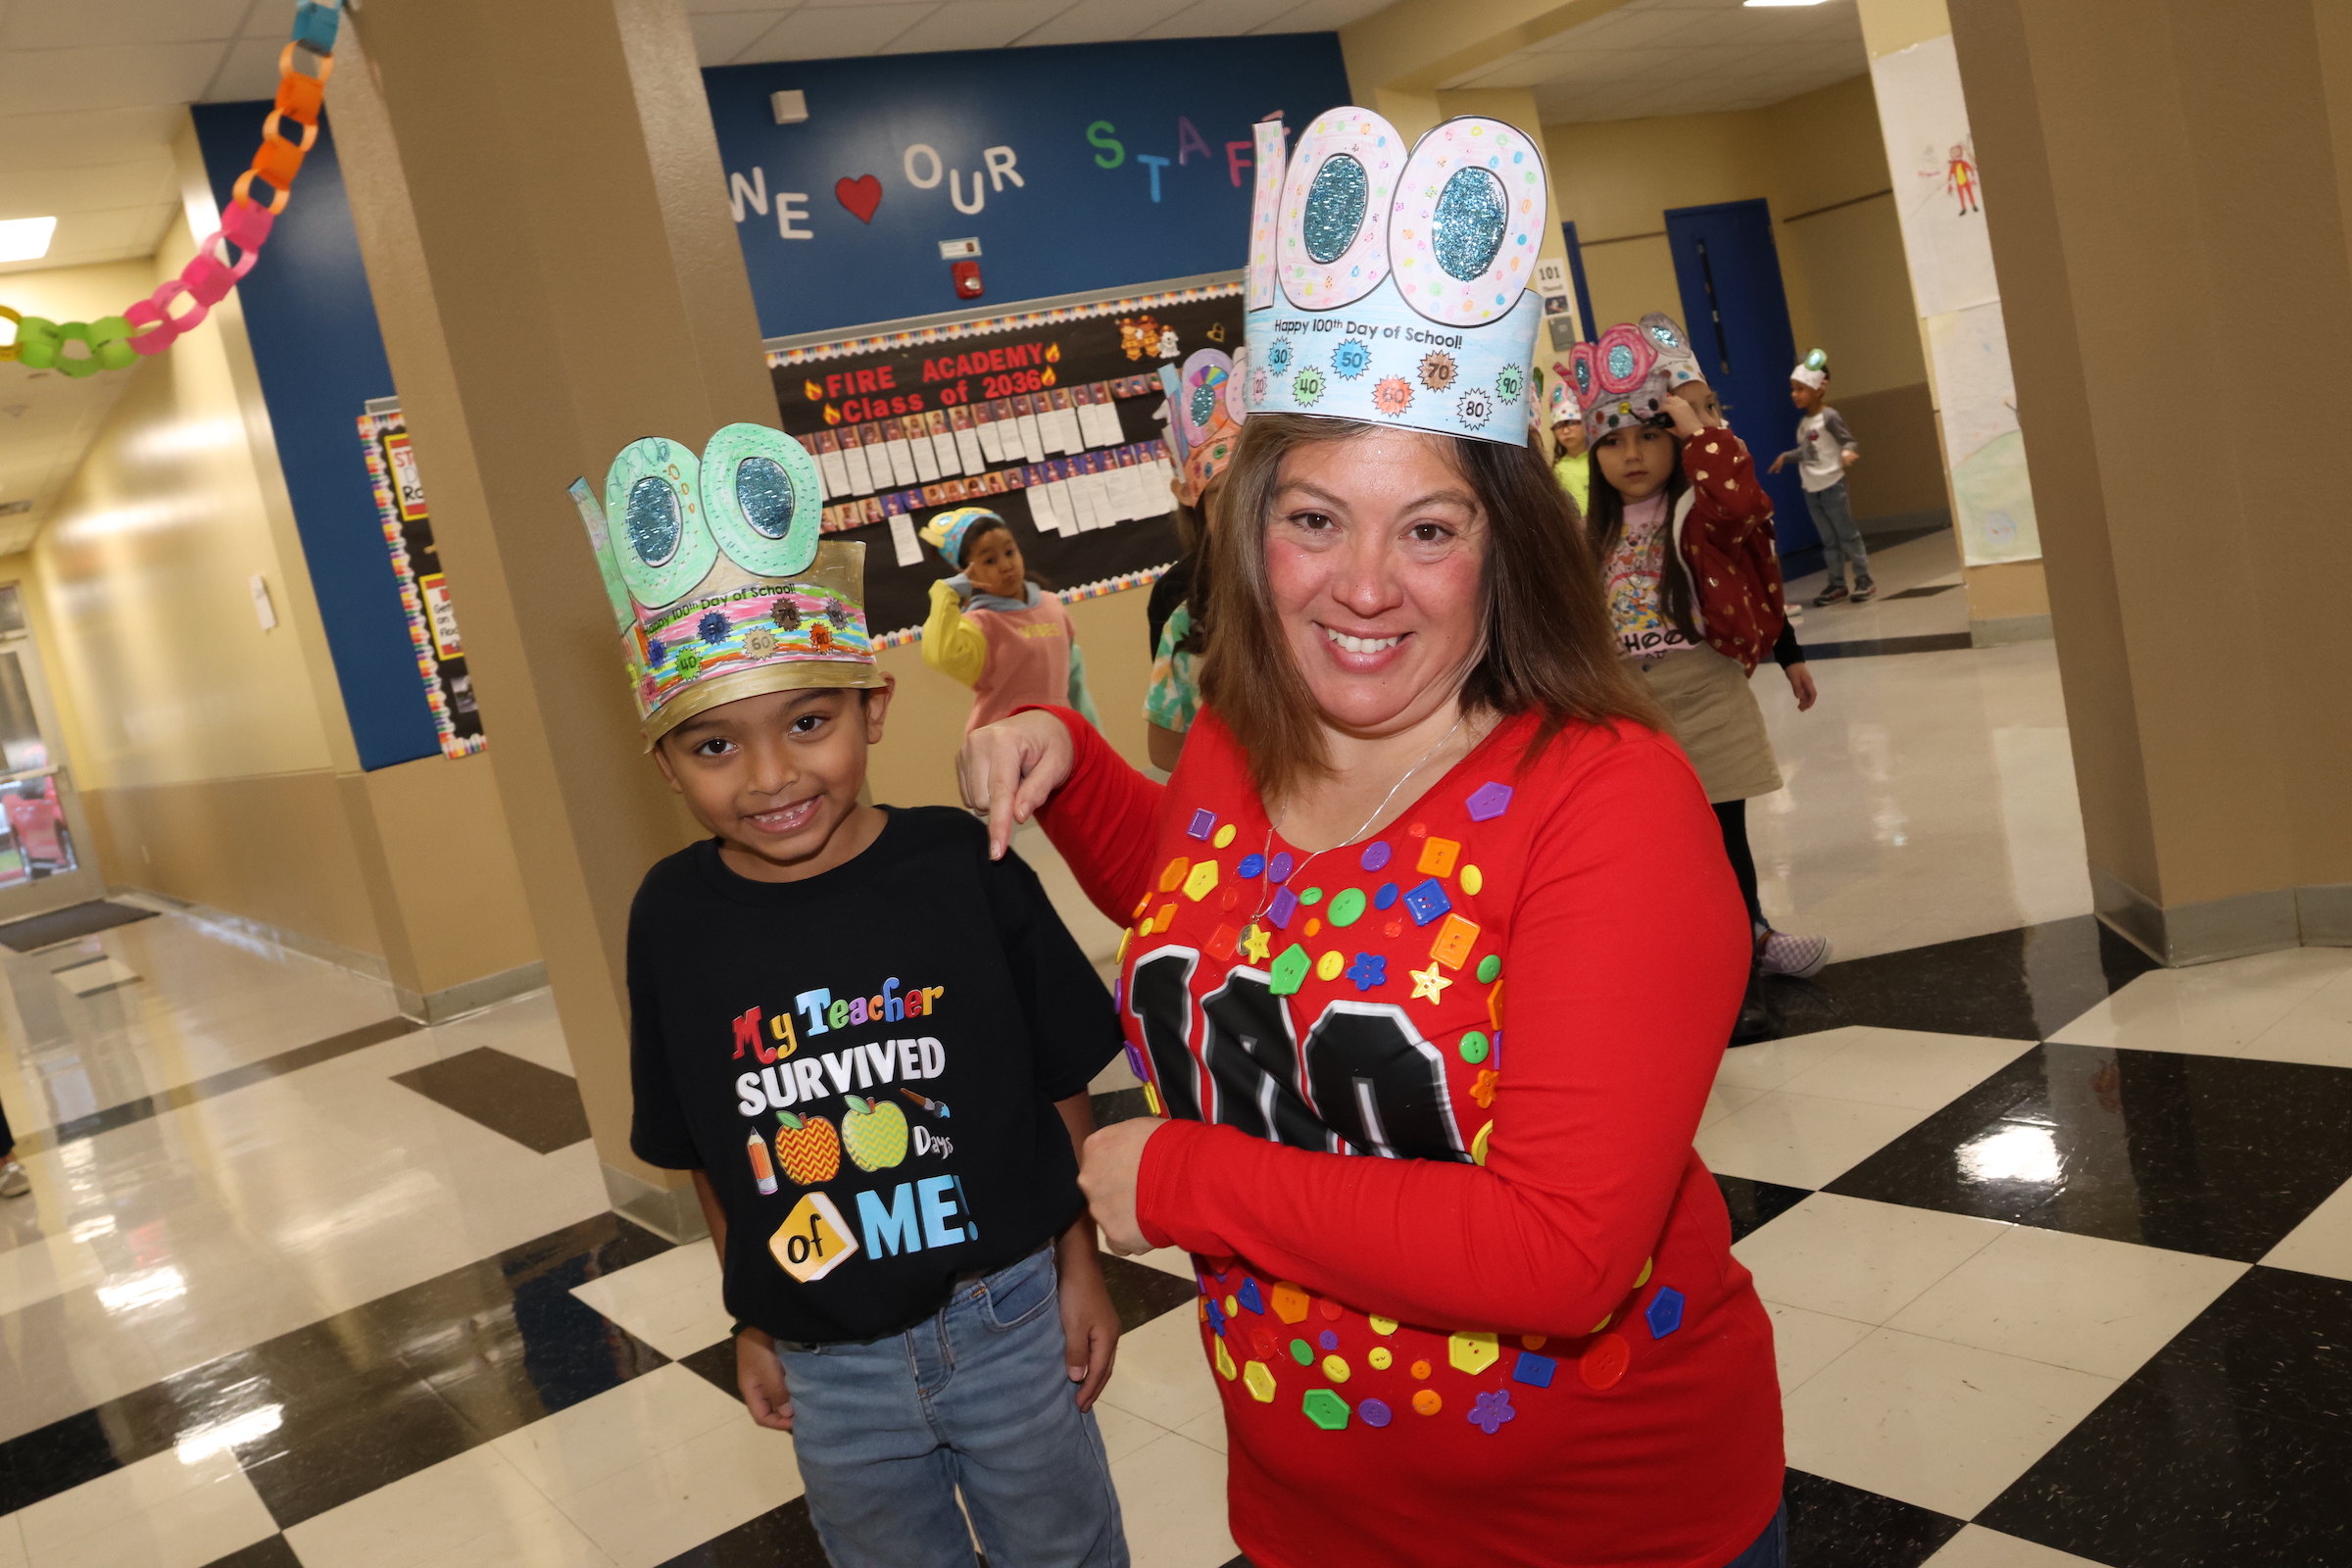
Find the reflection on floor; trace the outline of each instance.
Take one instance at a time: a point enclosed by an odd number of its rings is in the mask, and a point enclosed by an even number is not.
[[[1927,932],[1775,988],[1785,1038],[1728,1053],[1696,1137],[1777,1327],[1795,1568],[2155,1568],[2352,1563],[2352,952],[2308,949],[2167,972],[2056,898],[2040,916],[2015,876],[1922,911],[1914,870],[2007,858],[2053,815],[2058,774],[2001,775],[1984,713],[2034,714],[2029,648],[1825,660],[1825,709],[1775,725],[1847,736],[1788,767],[1807,819],[1865,721],[1915,724],[1800,858],[1781,839],[1774,897]],[[395,1018],[388,988],[177,911],[0,961],[0,1085],[36,1191],[0,1208],[0,1568],[404,1568],[408,1565],[820,1565],[788,1438],[750,1426],[733,1393],[732,1352],[709,1245],[672,1246],[610,1212],[552,1006],[542,994],[428,1030]],[[1182,1255],[1108,1261],[1127,1333],[1101,1416],[1138,1565],[1219,1568],[1236,1560],[1223,1519],[1223,1429]],[[1914,743],[1986,760],[2002,795],[1988,812],[1911,764]],[[139,978],[81,998],[56,972],[105,959]],[[1103,1118],[1139,1113],[1141,1097],[1116,1065],[1096,1085]],[[1859,626],[1848,642],[1939,634],[1907,620]],[[1947,594],[1854,612],[1944,615]],[[1880,552],[1880,582],[1901,588],[1904,549]],[[1906,708],[1974,692],[1940,718]]]

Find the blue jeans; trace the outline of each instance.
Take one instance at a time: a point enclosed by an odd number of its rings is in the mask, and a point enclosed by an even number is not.
[[[861,1344],[778,1345],[795,1418],[795,1447],[814,1527],[836,1568],[973,1568],[973,1533],[992,1563],[1018,1568],[1124,1568],[1129,1560],[1116,1497],[1095,1417],[1077,1410],[1068,1377],[1053,1249],[1048,1247],[1001,1271],[960,1285],[940,1312],[906,1333]],[[969,1530],[956,1500],[958,1488],[970,1514]]]
[[[1852,562],[1855,586],[1869,580],[1868,558],[1860,530],[1851,514],[1847,483],[1842,479],[1823,491],[1805,490],[1805,498],[1809,514],[1821,540],[1829,585],[1835,587],[1845,583],[1844,561]]]
[[[1728,1564],[1725,1568],[1788,1568],[1787,1542],[1787,1508],[1785,1502],[1765,1530],[1747,1549]]]

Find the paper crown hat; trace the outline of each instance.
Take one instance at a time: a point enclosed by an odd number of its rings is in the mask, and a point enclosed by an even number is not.
[[[1660,421],[1662,400],[1686,383],[1704,380],[1699,364],[1678,322],[1662,313],[1650,313],[1636,323],[1620,323],[1605,330],[1596,342],[1576,344],[1569,366],[1584,409],[1589,437],[1595,445],[1612,430]]]
[[[920,538],[934,546],[949,563],[960,569],[964,564],[962,554],[964,544],[975,526],[984,519],[1002,523],[1004,519],[997,514],[984,508],[966,507],[937,514],[919,532]]]
[[[1811,349],[1789,374],[1792,381],[1817,390],[1826,383],[1829,373],[1827,356],[1823,350]]]
[[[719,430],[701,453],[660,436],[634,440],[612,461],[600,505],[584,478],[569,486],[595,551],[648,744],[698,712],[741,698],[781,690],[882,686],[862,610],[862,543],[819,542],[821,485],[814,462],[791,436],[760,425],[737,422]]]
[[[1572,373],[1566,366],[1554,364],[1552,378],[1547,388],[1547,399],[1550,421],[1555,424],[1565,422],[1581,422],[1583,416],[1572,382]]]
[[[1467,116],[1439,124],[1410,149],[1383,116],[1346,106],[1317,117],[1286,159],[1279,121],[1255,125],[1256,177],[1246,294],[1249,412],[1318,415],[1521,445],[1527,441],[1532,352],[1543,304],[1529,287],[1547,218],[1544,162],[1535,138],[1498,120]]]

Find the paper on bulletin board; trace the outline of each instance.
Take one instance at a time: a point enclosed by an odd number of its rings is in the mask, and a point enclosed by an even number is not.
[[[2039,558],[2038,531],[2000,303],[1996,300],[1929,318],[1925,325],[1956,512],[1955,522],[1965,564],[1975,565]]]
[[[1983,208],[1983,191],[1952,38],[1947,34],[1872,60],[1871,72],[1917,308],[1922,318],[1932,318],[1998,300],[1998,289]]]
[[[438,561],[424,489],[401,412],[396,409],[359,416],[358,423],[381,527],[442,754],[455,760],[482,751],[487,744],[447,582]]]

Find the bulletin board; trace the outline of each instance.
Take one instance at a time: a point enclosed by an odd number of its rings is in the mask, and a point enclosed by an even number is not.
[[[358,423],[382,532],[442,755],[455,759],[480,752],[487,745],[481,716],[474,697],[448,585],[437,557],[423,487],[402,415],[396,410],[360,415]]]
[[[913,641],[928,612],[929,584],[955,570],[916,532],[941,511],[979,505],[1006,517],[1034,577],[1069,601],[1148,583],[1178,557],[1160,369],[1205,347],[1233,354],[1243,343],[1242,290],[1238,282],[1136,294],[772,352],[768,357],[783,428],[810,448],[826,484],[825,533],[865,543],[867,622],[879,647]]]

